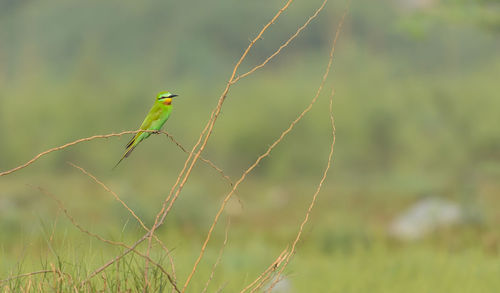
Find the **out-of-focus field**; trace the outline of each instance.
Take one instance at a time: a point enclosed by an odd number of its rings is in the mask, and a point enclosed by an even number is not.
[[[256,278],[294,238],[326,164],[331,138],[327,95],[335,86],[334,111],[337,131],[333,166],[279,290],[287,292],[500,292],[500,196],[500,102],[498,78],[500,72],[499,9],[495,2],[479,1],[475,4],[458,1],[403,1],[363,1],[352,1],[336,50],[332,75],[314,108],[241,186],[229,204],[188,291],[201,292],[222,245],[227,217],[231,218],[227,245],[208,292],[236,292]],[[172,2],[98,1],[72,2],[55,0],[47,1],[0,1],[0,172],[22,164],[40,152],[82,137],[136,129],[149,109],[157,92],[165,89],[180,95],[165,129],[189,149],[194,145],[221,93],[237,59],[260,28],[283,5],[282,1],[220,1]],[[37,190],[41,187],[59,199],[78,224],[105,238],[131,244],[145,233],[140,226],[110,194],[67,162],[82,166],[108,185],[150,226],[188,156],[163,135],[153,135],[114,171],[128,137],[89,141],[49,155],[25,169],[0,178],[0,280],[15,275],[56,267],[78,281],[123,250],[97,241],[76,229],[53,199]],[[204,156],[214,162],[235,181],[312,100],[328,61],[329,46],[345,5],[342,1],[331,2],[301,36],[265,67],[236,85],[230,92]],[[231,186],[215,171],[200,161],[158,235],[172,251],[178,278],[182,284],[189,273],[219,205]],[[461,208],[461,220],[407,242],[390,235],[389,228],[404,211],[426,198],[441,198]],[[266,58],[302,24],[321,3],[317,1],[297,1],[256,45],[243,66],[242,73]],[[98,277],[90,289],[117,290],[142,290],[144,259],[130,256]],[[32,276],[33,284],[44,283],[46,290],[69,290],[69,282],[54,281],[51,274]],[[27,288],[28,277],[0,284],[6,292]],[[157,270],[157,286],[168,284]],[[155,245],[152,256],[158,256],[162,249]]]

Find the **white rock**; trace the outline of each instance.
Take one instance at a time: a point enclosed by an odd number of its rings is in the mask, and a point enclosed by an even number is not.
[[[403,240],[416,240],[426,236],[432,232],[442,228],[458,225],[465,220],[464,212],[459,205],[453,202],[435,197],[431,197],[419,201],[398,217],[392,222],[389,228],[389,234],[394,237]]]

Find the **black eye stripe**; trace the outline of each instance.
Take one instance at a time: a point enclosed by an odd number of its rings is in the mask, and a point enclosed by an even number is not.
[[[176,97],[179,95],[173,94],[169,94],[167,95],[161,96],[156,99],[160,100],[164,100],[163,99]]]

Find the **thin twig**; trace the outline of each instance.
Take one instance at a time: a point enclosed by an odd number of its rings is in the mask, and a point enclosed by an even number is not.
[[[52,148],[48,150],[38,154],[33,158],[24,164],[7,171],[0,173],[0,177],[10,174],[26,167],[32,164],[39,159],[44,156],[50,153],[61,150],[74,145],[84,142],[90,141],[96,139],[100,139],[121,136],[128,134],[135,134],[139,132],[155,132],[153,131],[136,130],[134,131],[125,131],[118,133],[114,133],[103,135],[95,135],[90,137],[79,139],[69,143],[56,147]]]
[[[231,185],[229,186],[233,186],[233,183],[229,176],[226,175],[222,169],[217,166],[211,161],[210,160],[203,157],[200,157],[200,159],[211,167],[219,173],[220,173],[222,177],[226,179],[226,181]],[[191,153],[190,152],[176,140],[173,136],[168,133],[164,131],[159,131],[159,133],[165,134],[168,138],[172,140],[181,150],[187,154]]]
[[[236,77],[234,81],[232,82],[233,84],[237,82],[241,79],[251,74],[257,70],[263,67],[271,60],[276,56],[286,47],[309,25],[312,20],[314,20],[323,9],[328,1],[329,0],[324,0],[321,6],[316,10],[314,14],[310,16],[306,22],[300,27],[297,30],[290,38],[286,41],[271,55],[263,62],[260,64],[256,66],[247,72]]]
[[[223,253],[227,243],[228,237],[228,233],[230,225],[230,219],[228,216],[225,232],[225,236],[223,244],[219,252],[218,258],[217,259],[212,268],[210,276],[206,283],[204,288],[201,293],[205,293],[207,290],[210,283],[214,276],[215,272],[216,269],[222,258]]]
[[[195,272],[199,263],[204,255],[205,250],[220,216],[225,208],[226,205],[238,187],[244,180],[249,173],[254,170],[262,160],[267,157],[274,148],[283,140],[285,136],[289,134],[295,126],[311,109],[317,100],[323,88],[330,71],[331,66],[333,58],[333,53],[332,53],[327,67],[323,76],[322,81],[315,95],[309,104],[298,116],[289,126],[286,130],[281,133],[280,137],[271,144],[266,151],[266,152],[259,156],[255,162],[250,166],[236,182],[231,191],[227,194],[222,203],[215,217],[209,230],[204,243],[201,249],[199,256],[196,261],[186,283],[191,279]],[[186,288],[186,285],[183,287]]]
[[[50,149],[40,153],[27,162],[12,169],[0,173],[0,177],[13,173],[27,167],[32,164],[39,159],[53,152],[61,150],[80,143],[85,142],[91,141],[96,139],[100,139],[113,137],[117,137],[129,134],[135,134],[141,132],[160,133],[165,135],[171,139],[180,149],[187,153],[189,153],[172,135],[165,131],[149,130],[134,130],[132,131],[125,131],[118,133],[114,133],[102,135],[95,135],[90,137],[79,139],[69,143],[56,147]],[[214,163],[209,160],[202,157],[201,160],[208,164],[218,172],[232,185],[231,179],[218,167]]]
[[[116,193],[106,186],[103,182],[98,179],[92,174],[83,168],[71,162],[66,162],[70,165],[76,169],[80,170],[83,173],[89,177],[95,182],[100,185],[100,186],[114,197],[114,199],[118,201],[139,223],[146,231],[150,231],[149,230],[145,225],[141,219],[135,213]]]
[[[311,212],[315,204],[317,196],[321,189],[323,183],[329,171],[333,155],[334,148],[336,136],[335,133],[336,133],[335,124],[332,105],[333,103],[333,97],[335,93],[333,88],[330,97],[330,112],[329,112],[332,128],[332,142],[328,159],[327,165],[324,171],[323,176],[320,181],[314,194],[311,202],[304,219],[300,226],[299,230],[295,239],[292,245],[291,253],[287,258],[285,263],[282,267],[278,273],[277,278],[268,289],[269,293],[275,285],[280,275],[289,263],[291,257],[295,251],[296,246],[302,234],[304,226],[308,221]],[[349,8],[350,0],[346,3],[346,7],[337,28],[335,35],[330,53],[330,56],[328,68],[330,67],[332,62],[336,46],[336,43],[340,34],[343,24]]]
[[[295,251],[296,245],[300,239],[303,229],[309,218],[311,211],[315,204],[317,196],[318,195],[330,167],[332,158],[335,141],[335,127],[332,106],[332,101],[334,93],[333,89],[330,98],[330,117],[332,125],[332,141],[330,153],[328,159],[327,166],[324,171],[323,176],[315,192],[311,203],[307,211],[306,216],[299,229],[298,235],[292,245],[292,249],[286,258],[285,263],[280,269],[274,281],[268,289],[269,293],[279,280],[280,275],[289,263],[291,257]],[[349,1],[346,8],[337,28],[332,46],[328,63],[327,68],[323,77],[322,83],[318,89],[318,95],[321,90],[328,76],[333,60],[334,53],[337,41],[348,10]],[[265,281],[265,278],[259,283],[263,285]],[[246,287],[242,292],[246,291],[250,287]],[[260,289],[260,286],[255,287]]]
[[[332,88],[332,92],[330,98],[330,111],[329,113],[331,122],[332,130],[332,141],[329,154],[326,168],[324,170],[323,175],[317,187],[307,211],[305,217],[300,226],[299,230],[295,239],[291,247],[291,250],[285,261],[285,262],[278,272],[275,279],[267,291],[269,293],[274,287],[278,283],[280,276],[289,263],[291,258],[295,252],[296,246],[300,239],[303,232],[304,227],[308,221],[313,208],[314,207],[319,193],[326,178],[331,165],[333,156],[334,148],[336,137],[336,131],[332,105],[333,103],[334,90]]]
[[[20,278],[31,276],[39,274],[54,273],[54,271],[52,270],[43,270],[39,271],[33,272],[23,274],[10,277],[6,279],[0,280],[0,284],[14,280]]]

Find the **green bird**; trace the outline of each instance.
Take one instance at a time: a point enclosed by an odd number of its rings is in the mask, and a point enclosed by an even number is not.
[[[169,93],[171,92],[163,91],[165,92],[160,92],[157,96],[154,104],[140,127],[141,130],[152,130],[159,131],[168,119],[171,113],[172,109],[172,98],[176,97],[179,95]],[[138,132],[129,142],[126,146],[126,150],[123,156],[114,167],[115,168],[123,159],[128,157],[138,144],[150,136],[153,132]]]

